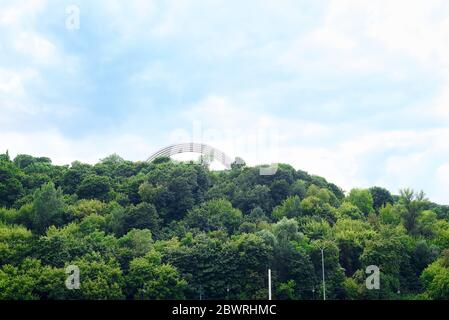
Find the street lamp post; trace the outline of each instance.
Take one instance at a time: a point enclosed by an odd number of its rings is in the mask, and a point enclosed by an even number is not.
[[[326,293],[325,280],[324,263],[324,248],[319,248],[321,249],[322,265],[322,274],[323,290],[323,300],[326,300]]]
[[[271,269],[268,269],[268,296],[269,300],[272,300],[272,291],[271,274]]]

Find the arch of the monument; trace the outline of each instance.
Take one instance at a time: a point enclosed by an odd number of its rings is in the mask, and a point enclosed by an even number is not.
[[[162,149],[156,152],[149,157],[147,161],[151,162],[160,157],[170,157],[177,154],[184,153],[199,153],[206,156],[211,156],[214,160],[218,161],[222,164],[228,169],[231,168],[231,164],[235,161],[230,157],[223,152],[215,148],[205,144],[199,143],[183,143],[169,146]]]

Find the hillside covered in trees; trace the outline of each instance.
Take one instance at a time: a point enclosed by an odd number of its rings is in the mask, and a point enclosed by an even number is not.
[[[326,292],[328,299],[449,299],[449,207],[430,203],[424,194],[405,189],[394,195],[380,187],[343,191],[336,185],[285,164],[280,164],[276,175],[259,176],[259,168],[235,164],[230,171],[211,171],[203,164],[175,162],[167,158],[161,158],[152,163],[126,161],[114,154],[94,165],[75,162],[68,166],[54,166],[50,159],[19,155],[14,159],[3,153],[0,157],[0,299],[267,299],[267,268],[273,271],[273,295],[275,299],[321,299],[321,247],[324,253]],[[67,265],[76,265],[80,268],[81,285],[79,290],[68,290],[65,285]],[[380,290],[367,290],[365,268],[370,265],[380,266]]]

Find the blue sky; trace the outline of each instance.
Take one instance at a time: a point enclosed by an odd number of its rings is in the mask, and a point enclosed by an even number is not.
[[[193,140],[212,144],[233,156],[240,155],[251,164],[271,162],[287,162],[298,168],[323,176],[349,190],[354,187],[384,186],[395,192],[405,187],[424,190],[432,200],[449,204],[449,15],[449,4],[446,0],[371,1],[349,0],[168,1],[52,1],[38,0],[22,1],[0,0],[0,150],[9,149],[11,154],[24,153],[49,156],[58,164],[67,164],[77,160],[93,163],[114,152],[127,159],[144,160],[154,151],[168,144]],[[67,28],[67,7],[73,5],[79,9],[80,29]]]

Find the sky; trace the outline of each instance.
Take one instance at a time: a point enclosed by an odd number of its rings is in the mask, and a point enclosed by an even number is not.
[[[431,201],[449,204],[449,0],[250,0],[102,1],[0,0],[0,152],[50,157],[57,164],[68,164],[76,160],[93,163],[113,153],[133,161],[144,160],[157,150],[171,144],[191,141],[208,143],[232,156],[240,156],[249,164],[282,162],[324,177],[347,190],[377,185],[395,192],[406,187],[425,191]]]

